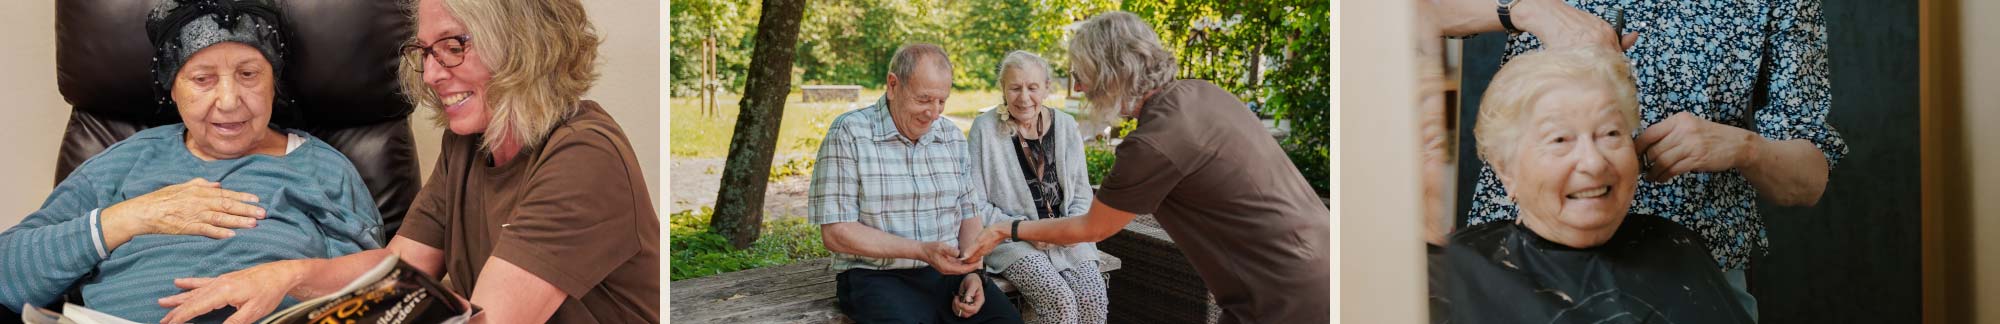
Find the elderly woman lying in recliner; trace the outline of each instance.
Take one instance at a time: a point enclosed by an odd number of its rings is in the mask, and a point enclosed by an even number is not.
[[[158,321],[169,311],[156,300],[181,292],[175,278],[210,277],[270,261],[339,256],[381,246],[381,221],[370,195],[354,167],[339,151],[302,131],[273,126],[273,111],[289,108],[281,89],[285,47],[277,9],[265,0],[163,0],[149,15],[147,29],[156,51],[153,67],[162,105],[176,109],[183,123],[143,130],[101,152],[60,182],[41,208],[0,234],[0,303],[13,310],[53,303],[72,287],[80,287],[85,306],[129,320]],[[195,320],[199,322],[219,322],[231,312],[221,311]]]
[[[1639,162],[1633,134],[1640,127],[1630,68],[1622,54],[1607,50],[1559,50],[1517,56],[1498,73],[1486,95],[1475,131],[1480,157],[1493,166],[1512,203],[1520,209],[1519,221],[1486,223],[1452,233],[1449,244],[1432,258],[1433,284],[1433,322],[1478,323],[1744,323],[1750,321],[1706,251],[1701,236],[1669,220],[1650,215],[1628,214],[1637,185]]]

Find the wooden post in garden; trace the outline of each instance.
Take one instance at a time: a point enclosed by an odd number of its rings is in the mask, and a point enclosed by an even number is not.
[[[712,34],[704,38],[702,48],[702,77],[700,83],[700,102],[702,115],[706,117],[716,115],[717,106],[715,96],[717,75],[714,69],[714,64],[716,53],[715,40]]]
[[[753,51],[739,105],[739,113],[730,143],[714,210],[711,216],[711,231],[723,236],[737,249],[748,248],[759,236],[763,218],[763,204],[786,101],[791,90],[791,76],[805,0],[763,0],[762,16],[758,22]]]

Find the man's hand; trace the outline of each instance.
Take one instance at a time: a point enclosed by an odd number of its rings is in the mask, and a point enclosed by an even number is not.
[[[960,249],[942,242],[923,242],[924,261],[940,272],[946,275],[960,275],[979,270],[975,262],[967,262],[960,259],[961,253]]]
[[[978,313],[983,304],[984,300],[982,277],[978,275],[966,275],[962,281],[958,293],[954,296],[953,307],[954,314],[961,318],[968,318]]]
[[[1008,236],[1006,232],[1008,223],[997,223],[987,227],[979,233],[979,236],[972,241],[972,245],[963,247],[965,251],[962,258],[966,263],[977,263],[982,262],[985,255],[991,252],[993,248],[1002,243]]]
[[[1691,172],[1720,172],[1743,166],[1757,157],[1756,145],[1763,141],[1760,136],[1747,130],[1710,121],[1686,112],[1681,112],[1643,130],[1635,143],[1652,165],[1646,171],[1648,179],[1655,182],[1663,182],[1679,175]]]

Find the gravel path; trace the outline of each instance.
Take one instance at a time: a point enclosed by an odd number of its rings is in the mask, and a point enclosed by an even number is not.
[[[720,184],[720,180],[725,158],[696,158],[676,157],[671,159],[670,170],[671,174],[672,206],[670,210],[675,213],[714,205]],[[764,207],[766,220],[807,216],[806,194],[810,180],[808,175],[799,175],[785,178],[768,184],[766,194]],[[805,154],[782,154],[773,160],[774,165]]]

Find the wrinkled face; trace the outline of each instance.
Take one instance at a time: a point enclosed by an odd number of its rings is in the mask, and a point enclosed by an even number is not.
[[[1003,92],[1003,99],[1010,114],[1017,118],[1032,116],[1040,111],[1042,104],[1048,93],[1048,76],[1044,72],[1034,68],[1014,67],[1006,69],[1001,80],[1001,85]]]
[[[464,60],[456,66],[447,68],[435,57],[423,60],[423,80],[440,100],[441,112],[446,118],[449,129],[455,134],[468,135],[486,132],[490,118],[490,112],[485,102],[487,86],[492,77],[491,71],[468,41],[464,46],[449,47],[443,45],[434,47],[437,55],[453,55],[449,53],[457,50]],[[417,37],[421,45],[437,44],[443,39],[467,35],[468,29],[444,7],[443,0],[420,0],[417,9]]]
[[[950,94],[950,71],[928,60],[938,59],[933,57],[924,57],[907,76],[889,75],[886,86],[890,102],[889,110],[893,121],[901,134],[912,140],[920,139],[928,131],[931,124],[938,119]]]
[[[192,55],[177,73],[170,96],[177,106],[179,115],[186,126],[188,147],[197,156],[206,159],[235,159],[255,152],[265,136],[275,136],[269,125],[275,94],[275,80],[273,68],[260,51],[248,45],[234,42],[222,42],[201,50]]]
[[[1626,215],[1636,189],[1639,164],[1630,131],[1635,125],[1628,125],[1613,106],[1612,91],[1604,86],[1572,82],[1558,85],[1535,102],[1533,110],[1523,121],[1506,166],[1495,165],[1507,190],[1521,209],[1520,221],[1538,234],[1553,241],[1580,248],[1598,245],[1610,238]]]

